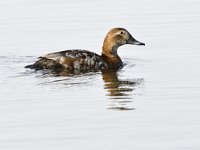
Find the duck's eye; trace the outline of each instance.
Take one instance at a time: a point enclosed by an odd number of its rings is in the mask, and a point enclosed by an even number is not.
[[[121,31],[120,34],[123,35],[124,33],[125,32]]]

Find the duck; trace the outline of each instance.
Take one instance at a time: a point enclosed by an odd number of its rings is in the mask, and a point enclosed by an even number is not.
[[[34,63],[30,65],[25,66],[25,68],[28,68],[37,70],[41,70],[46,69],[73,72],[81,72],[98,71],[113,70],[117,70],[123,67],[123,63],[120,57],[117,52],[119,47],[126,44],[137,45],[141,45],[146,46],[144,45],[146,44],[136,40],[125,28],[121,28],[117,27],[110,30],[105,37],[103,43],[102,50],[102,54],[100,55],[97,54],[88,50],[80,49],[67,50],[56,52],[50,53],[40,57],[38,57],[38,60]]]

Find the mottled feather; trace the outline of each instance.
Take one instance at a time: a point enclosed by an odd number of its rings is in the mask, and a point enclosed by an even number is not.
[[[32,66],[28,66],[29,68],[33,68],[38,70],[43,69],[66,69],[70,71],[76,70],[80,71],[95,70],[93,71],[100,70],[108,69],[106,68],[108,67],[106,63],[98,54],[85,50],[67,50],[63,51],[52,53],[47,54],[41,57],[39,57],[39,60],[35,62]]]

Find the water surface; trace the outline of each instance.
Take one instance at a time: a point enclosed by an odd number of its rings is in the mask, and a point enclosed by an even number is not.
[[[200,72],[199,68],[200,62],[200,29],[200,2],[196,0],[176,0],[162,1],[156,0],[148,1],[144,0],[136,1],[127,0],[117,2],[113,0],[103,1],[82,1],[76,0],[72,1],[54,0],[17,0],[0,1],[0,34],[0,149],[7,150],[26,149],[84,149],[91,150],[95,149],[114,150],[122,149],[129,150],[195,150],[200,149],[199,141],[200,137],[200,100]],[[87,49],[100,54],[103,39],[108,30],[117,26],[126,28],[138,40],[146,43],[146,47],[140,47],[128,45],[119,48],[119,54],[126,65],[120,71],[103,73],[95,72],[71,76],[60,76],[47,72],[25,69],[24,66],[33,63],[40,55],[56,51],[68,49]]]

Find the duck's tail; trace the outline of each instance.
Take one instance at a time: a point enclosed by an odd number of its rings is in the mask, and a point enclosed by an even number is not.
[[[50,69],[54,69],[52,70],[61,69],[63,66],[62,65],[54,60],[45,58],[41,58],[33,64],[25,66],[25,68],[35,69],[35,70]]]
[[[30,65],[28,65],[23,68],[26,68],[34,69],[34,64]]]

